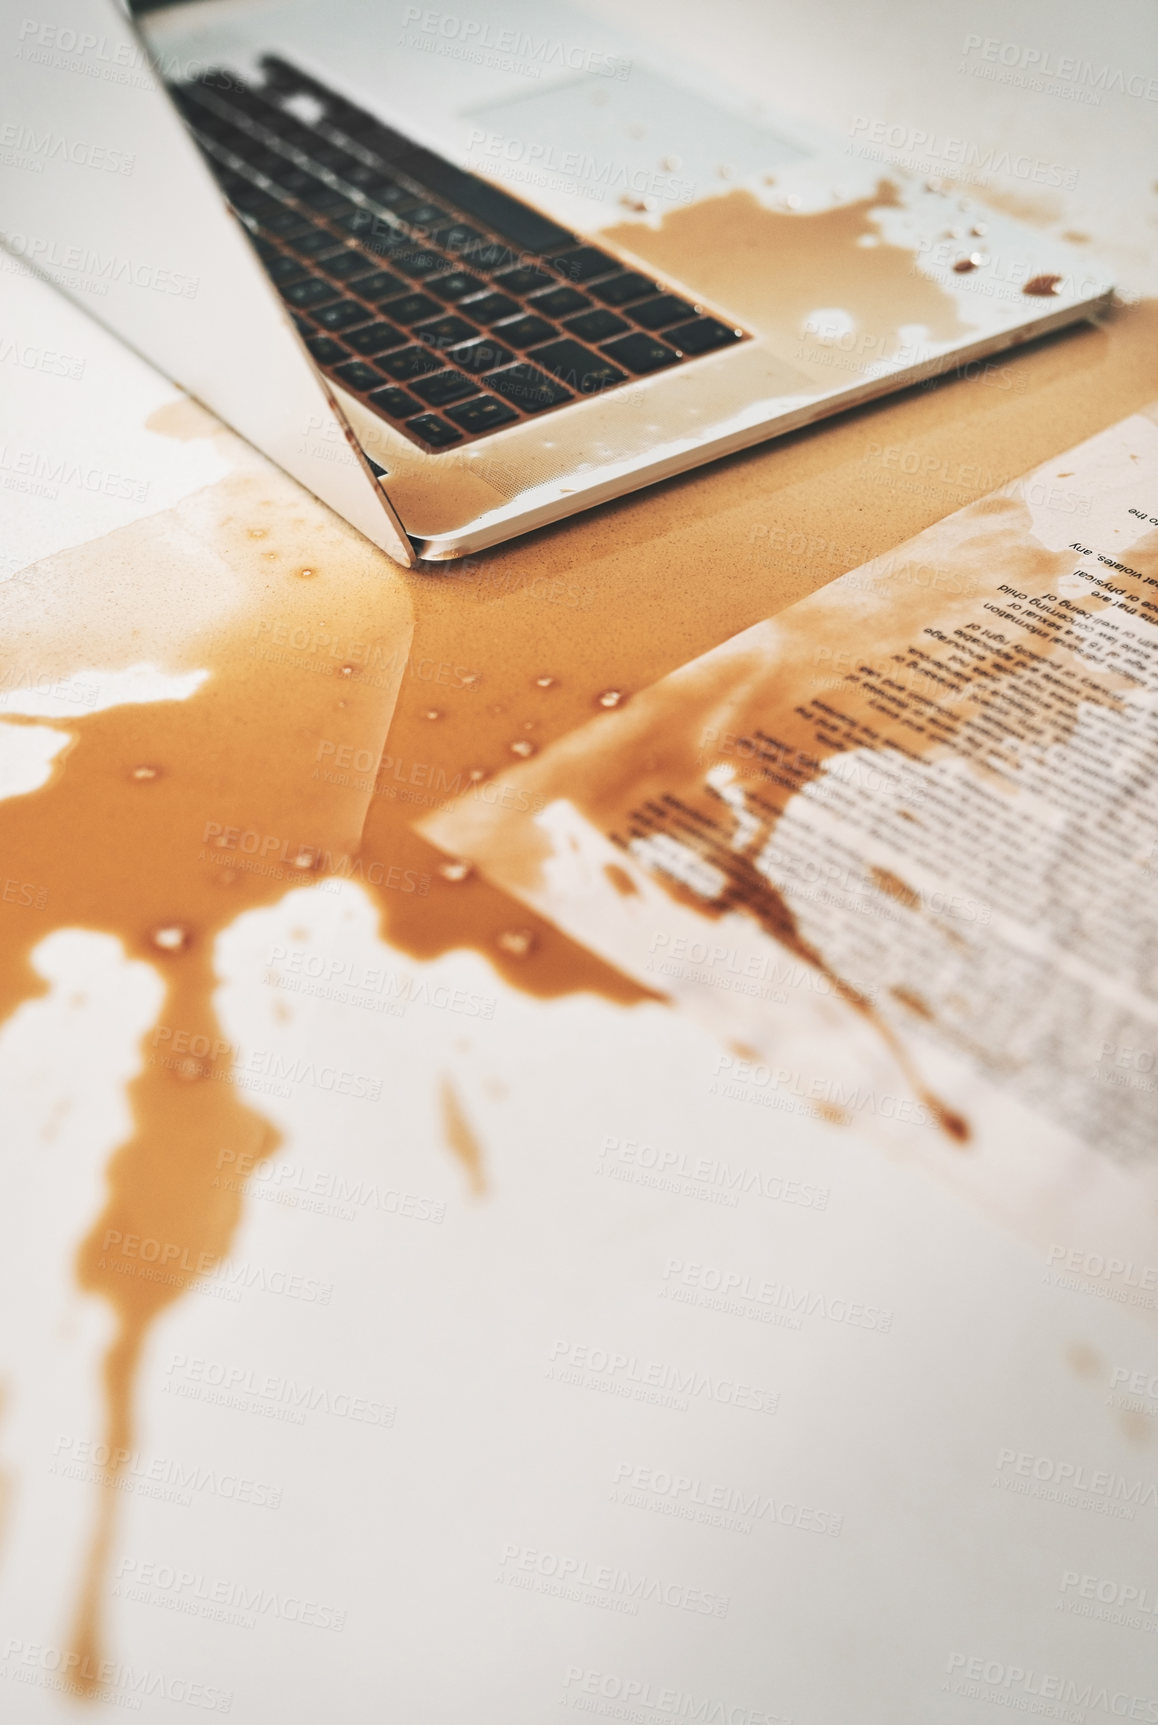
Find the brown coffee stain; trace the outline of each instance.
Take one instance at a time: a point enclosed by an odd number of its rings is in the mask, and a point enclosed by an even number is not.
[[[4,592],[6,606],[30,591],[50,606],[67,586],[71,599],[28,633],[38,677],[135,662],[152,626],[169,617],[190,631],[202,614],[207,580],[220,597],[186,662],[212,665],[214,681],[188,699],[57,721],[74,739],[45,788],[2,805],[7,857],[48,891],[48,914],[5,904],[6,954],[0,977],[0,1016],[45,989],[26,955],[55,926],[105,929],[155,966],[170,988],[163,1018],[181,1012],[191,1032],[217,1037],[212,952],[215,935],[241,912],[319,876],[279,862],[279,877],[190,858],[206,815],[332,853],[430,875],[429,897],[379,892],[387,939],[420,960],[463,946],[482,951],[511,984],[543,999],[584,988],[627,1006],[651,996],[483,880],[450,884],[436,874],[442,855],[409,825],[446,795],[409,776],[417,763],[433,778],[478,768],[493,782],[522,718],[535,717],[540,747],[583,725],[600,690],[642,687],[924,527],[945,508],[917,484],[883,490],[866,479],[866,444],[915,446],[976,469],[959,498],[988,489],[991,471],[1019,472],[1158,395],[1158,306],[1147,302],[1002,358],[1018,387],[1006,392],[964,379],[905,393],[630,497],[462,564],[401,573],[270,469],[213,487],[198,500],[38,566]],[[111,1168],[108,1205],[81,1254],[83,1285],[110,1302],[121,1328],[109,1363],[110,1431],[131,1427],[131,1368],[150,1322],[190,1285],[159,1285],[100,1266],[99,1241],[109,1226],[149,1227],[134,1195],[156,1193],[165,1215],[181,1214],[183,1239],[224,1250],[237,1220],[234,1199],[189,1192],[190,1210],[173,1202],[179,1184],[199,1185],[204,1171],[196,1117],[234,1146],[269,1155],[269,1124],[218,1078],[189,1079],[157,1059],[130,1087],[137,1126]],[[388,586],[401,582],[413,611],[414,638],[386,752],[405,764],[408,795],[359,793],[354,784],[312,789],[318,732],[360,748],[378,748],[380,691],[357,666],[338,688],[341,666],[313,647],[256,663],[249,652],[262,617],[336,627],[360,641]],[[701,292],[776,322],[752,269],[729,276],[708,251],[699,259],[713,282]],[[154,428],[191,439],[217,426],[203,410],[181,400],[154,417]],[[843,264],[870,220],[867,208],[824,229]],[[100,1633],[97,1562],[77,1632],[95,1645]],[[191,930],[189,950],[165,954],[148,933],[171,922]],[[531,709],[532,683],[547,661],[559,675],[549,709]],[[516,960],[497,943],[504,929],[529,925],[534,949]],[[934,296],[904,320],[948,323],[948,302]],[[307,615],[285,600],[290,590],[327,596]],[[739,193],[718,200],[742,226],[752,214]],[[790,251],[801,219],[785,215],[774,220]],[[630,223],[622,240],[639,251],[652,231]],[[880,246],[856,249],[856,264],[884,252],[887,273],[900,265]],[[436,726],[425,720],[433,683],[445,713]],[[141,764],[161,768],[153,781],[130,778]],[[813,289],[800,280],[795,307],[805,307]],[[11,650],[25,664],[18,625]],[[482,678],[462,684],[455,668]]]
[[[481,1144],[465,1112],[458,1094],[449,1078],[444,1078],[439,1091],[441,1116],[445,1142],[464,1170],[473,1194],[477,1197],[485,1194],[487,1190],[484,1155]]]
[[[870,869],[870,877],[882,892],[898,901],[907,908],[914,908],[920,904],[920,896],[893,872],[883,868],[874,867]]]
[[[1058,292],[1063,278],[1056,274],[1041,274],[1031,277],[1022,288],[1022,293],[1028,296],[1041,297],[1050,297]]]
[[[919,1017],[929,1021],[933,1020],[935,1016],[932,1009],[924,999],[911,989],[903,986],[894,986],[889,990],[893,997],[902,1005]]]
[[[936,282],[914,269],[914,251],[883,241],[872,212],[901,204],[895,184],[882,178],[872,196],[812,213],[773,210],[749,191],[736,190],[678,208],[657,224],[625,222],[606,230],[606,238],[665,279],[676,281],[735,318],[799,365],[803,363],[797,346],[811,316],[824,308],[841,307],[859,328],[879,338],[882,352],[900,341],[903,325],[925,325],[931,341],[951,340],[968,332],[953,298]]]
[[[1066,1350],[1065,1357],[1070,1367],[1078,1376],[1089,1379],[1098,1379],[1104,1371],[1104,1364],[1098,1352],[1088,1343],[1078,1341],[1070,1344]]]
[[[633,880],[626,870],[616,863],[607,863],[602,867],[605,877],[616,892],[626,897],[637,895],[638,890]]]

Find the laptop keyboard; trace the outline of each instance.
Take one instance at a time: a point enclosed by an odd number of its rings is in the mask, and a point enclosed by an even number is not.
[[[280,58],[266,56],[260,86],[216,70],[170,91],[320,368],[428,453],[450,448],[732,345],[747,335],[540,214],[490,182],[421,147]]]

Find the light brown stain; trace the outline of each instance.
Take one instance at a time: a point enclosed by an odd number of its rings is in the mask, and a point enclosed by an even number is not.
[[[1009,395],[963,380],[896,398],[707,468],[471,561],[404,576],[276,474],[221,483],[198,501],[37,566],[19,592],[71,591],[70,605],[27,633],[40,671],[60,675],[139,658],[133,595],[151,594],[150,616],[196,617],[208,575],[237,601],[208,616],[190,664],[209,664],[215,680],[187,701],[117,709],[62,723],[74,739],[45,788],[0,806],[6,857],[48,892],[48,913],[5,904],[0,1020],[44,988],[26,954],[56,926],[108,930],[157,968],[169,988],[163,1015],[215,1040],[213,940],[241,911],[273,900],[311,876],[286,863],[276,875],[198,861],[199,834],[207,817],[267,831],[292,843],[430,874],[430,897],[379,892],[387,938],[420,959],[466,945],[484,952],[511,984],[540,997],[587,989],[627,1006],[650,996],[537,918],[532,952],[510,958],[498,938],[528,913],[485,881],[442,882],[439,852],[409,826],[440,799],[428,779],[501,766],[520,719],[536,717],[543,745],[584,723],[600,690],[641,687],[925,526],[941,509],[917,486],[883,492],[865,481],[864,446],[871,440],[914,444],[978,467],[977,491],[996,462],[1015,473],[1158,395],[1158,307],[1144,302],[1090,328],[1004,358],[1024,387]],[[135,1129],[110,1166],[108,1200],[79,1256],[80,1284],[112,1305],[120,1330],[106,1369],[110,1433],[131,1432],[134,1365],[151,1321],[184,1292],[189,1280],[161,1284],[113,1271],[100,1244],[108,1230],[156,1232],[178,1217],[180,1240],[212,1257],[229,1248],[241,1197],[207,1187],[207,1147],[223,1141],[267,1156],[275,1144],[268,1122],[224,1082],[192,1079],[157,1060],[130,1087]],[[263,662],[249,655],[261,621],[302,619],[290,592],[326,595],[306,620],[363,641],[387,585],[402,582],[413,610],[415,635],[386,753],[418,778],[379,775],[390,796],[334,785],[310,803],[318,739],[336,731],[352,747],[380,748],[381,691],[356,669],[339,685],[341,666],[310,650]],[[773,319],[753,271],[729,278],[704,254],[705,292]],[[96,1536],[77,1644],[99,1645],[101,1564],[113,1532],[111,1519]],[[196,405],[178,401],[153,417],[154,429],[193,438],[214,424]],[[445,720],[434,727],[423,717],[443,666],[479,674],[482,682],[438,689]],[[527,691],[548,656],[560,679],[548,713],[529,709]],[[831,226],[833,253],[845,261],[868,220],[867,207]],[[186,952],[164,953],[148,932],[171,922],[191,931]],[[681,222],[671,269],[690,262],[696,229]],[[625,224],[623,241],[635,249],[667,243],[638,224]],[[884,296],[900,262],[886,256],[872,293]],[[799,275],[791,315],[808,304],[815,288]],[[925,309],[945,327],[947,302],[932,298]],[[7,649],[25,664],[19,637],[6,628]],[[142,764],[160,768],[154,780],[130,776]],[[734,222],[751,214],[728,199]]]
[[[457,1091],[449,1078],[444,1078],[440,1086],[440,1107],[444,1137],[448,1147],[462,1166],[474,1196],[483,1196],[487,1190],[484,1154],[481,1144],[466,1114]]]
[[[622,866],[614,863],[606,863],[602,871],[609,883],[619,895],[627,897],[636,895],[638,890],[630,875]]]

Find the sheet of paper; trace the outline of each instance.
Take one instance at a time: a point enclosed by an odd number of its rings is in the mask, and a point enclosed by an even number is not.
[[[894,1153],[922,1160],[1049,1246],[1058,1271],[1120,1287],[1137,1278],[1158,1297],[1155,1124],[1158,993],[1158,422],[1136,414],[639,693],[607,692],[607,712],[489,790],[429,819],[422,829],[625,970],[708,1023],[720,1035],[717,1094],[869,1127]]]

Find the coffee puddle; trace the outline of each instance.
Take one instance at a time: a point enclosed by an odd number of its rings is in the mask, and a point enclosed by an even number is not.
[[[44,561],[10,585],[14,663],[47,680],[154,659],[172,671],[210,668],[211,679],[188,698],[52,721],[73,737],[45,787],[0,805],[7,855],[46,896],[45,908],[6,903],[0,1020],[45,989],[27,955],[55,927],[108,931],[166,981],[162,1021],[196,1047],[218,1042],[213,942],[236,917],[328,872],[355,878],[377,899],[390,944],[422,960],[462,946],[481,950],[512,985],[542,999],[586,989],[624,1006],[650,998],[646,991],[477,876],[443,877],[444,856],[409,826],[453,795],[454,778],[481,771],[480,792],[517,759],[515,741],[541,748],[589,719],[607,688],[637,689],[923,526],[947,507],[902,484],[886,494],[865,481],[864,447],[871,438],[950,440],[958,460],[978,462],[978,490],[994,461],[1012,472],[1158,394],[1154,308],[1138,306],[1109,328],[1013,360],[1041,397],[1010,398],[971,382],[950,383],[715,467],[503,549],[470,567],[406,576],[291,484],[247,456],[239,473],[170,511]],[[134,1373],[150,1324],[192,1285],[194,1274],[126,1275],[106,1237],[135,1234],[215,1256],[225,1253],[238,1221],[240,1196],[210,1182],[220,1144],[266,1158],[277,1138],[257,1108],[197,1066],[199,1056],[162,1052],[130,1085],[135,1129],[111,1161],[107,1202],[78,1255],[79,1284],[109,1302],[118,1324],[105,1372],[110,1445],[131,1450]],[[102,1573],[114,1536],[115,1481],[104,1490],[73,1649],[100,1649]],[[193,438],[213,423],[185,403],[155,427]],[[390,887],[391,870],[429,878],[428,896]]]

